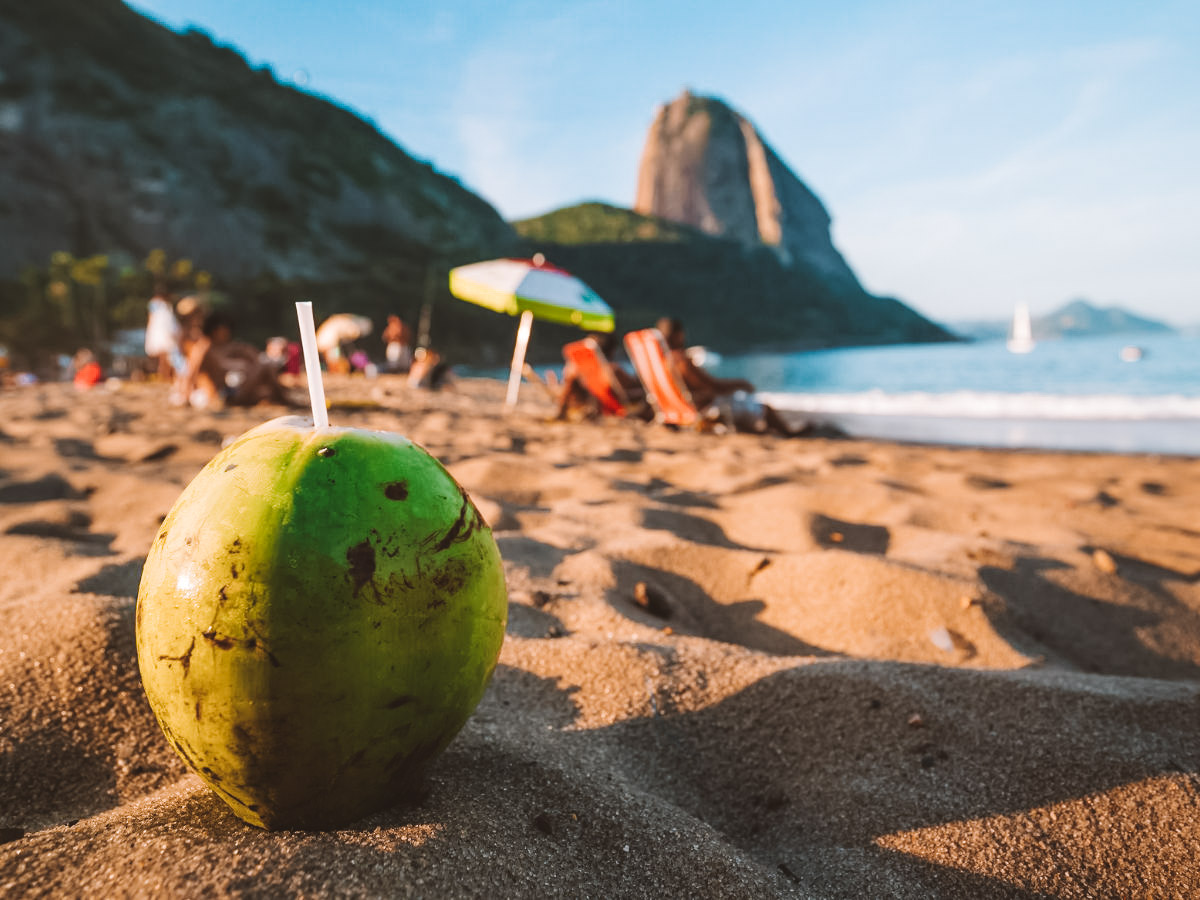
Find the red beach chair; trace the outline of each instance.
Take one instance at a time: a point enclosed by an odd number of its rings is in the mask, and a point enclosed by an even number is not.
[[[587,337],[563,346],[563,359],[574,367],[582,384],[598,401],[604,414],[623,418],[629,413],[631,404],[615,375],[609,362],[593,337]]]
[[[656,419],[665,424],[688,427],[696,425],[701,418],[688,390],[677,377],[669,362],[668,350],[661,332],[654,327],[627,333],[623,341],[637,374],[655,411]]]

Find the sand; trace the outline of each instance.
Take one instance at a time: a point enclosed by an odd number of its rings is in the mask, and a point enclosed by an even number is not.
[[[1200,459],[959,449],[865,441],[694,434],[631,422],[547,424],[548,400],[528,385],[517,412],[501,414],[502,384],[464,379],[452,393],[415,393],[391,381],[333,380],[329,386],[334,424],[397,430],[425,445],[468,489],[495,530],[511,595],[508,633],[494,680],[474,717],[433,766],[417,798],[335,831],[265,833],[241,822],[180,763],[158,729],[139,685],[132,618],[144,552],[177,494],[226,439],[285,410],[268,408],[202,414],[170,407],[161,385],[133,385],[81,394],[57,384],[0,392],[0,896],[994,897],[1190,897],[1200,886]]]

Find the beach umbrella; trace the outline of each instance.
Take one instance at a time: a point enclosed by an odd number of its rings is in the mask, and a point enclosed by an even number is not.
[[[458,298],[495,311],[520,317],[506,396],[506,406],[511,407],[517,399],[532,322],[535,318],[592,331],[611,332],[615,326],[612,309],[582,281],[568,272],[547,263],[540,253],[529,259],[497,259],[456,267],[449,272],[450,292]]]

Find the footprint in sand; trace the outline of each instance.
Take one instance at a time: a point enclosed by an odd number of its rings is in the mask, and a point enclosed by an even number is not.
[[[96,459],[97,455],[94,445],[89,441],[76,438],[57,438],[53,441],[55,452],[61,457],[79,459]]]
[[[69,510],[53,518],[36,519],[15,523],[6,529],[5,534],[55,539],[74,543],[77,555],[95,556],[112,554],[111,544],[116,534],[94,532],[90,530],[92,519],[88,514],[77,510]]]
[[[519,602],[509,602],[506,633],[514,637],[541,639],[562,637],[568,632],[557,617],[541,610]]]
[[[53,500],[64,500],[83,499],[91,493],[91,489],[78,490],[62,477],[52,473],[35,480],[4,485],[0,487],[0,503],[20,504],[35,503]]]
[[[123,563],[118,563],[105,566],[96,573],[77,582],[72,589],[72,593],[87,593],[118,597],[137,597],[145,559],[139,558]]]
[[[847,453],[830,460],[830,464],[836,467],[860,466],[869,464],[870,460],[862,455]]]
[[[668,532],[679,538],[706,545],[734,549],[753,549],[730,540],[721,526],[702,517],[690,515],[673,510],[648,507],[642,512],[642,523],[646,528]]]
[[[783,655],[827,655],[825,651],[761,620],[760,616],[767,604],[762,600],[754,598],[729,602],[718,602],[697,582],[676,572],[632,563],[615,563],[612,570],[617,582],[616,587],[608,592],[609,601],[618,611],[645,624],[660,628],[668,621],[674,631],[738,645],[764,653]]]
[[[816,513],[811,519],[810,532],[814,540],[823,547],[843,549],[861,553],[886,554],[890,544],[890,530],[882,526],[848,522]]]
[[[965,480],[967,485],[973,488],[981,490],[995,490],[1011,488],[1011,483],[1003,480],[986,476],[976,475],[968,475]]]

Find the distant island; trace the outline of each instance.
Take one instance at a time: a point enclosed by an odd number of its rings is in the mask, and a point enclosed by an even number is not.
[[[1032,323],[1034,340],[1114,335],[1174,334],[1177,330],[1163,321],[1140,316],[1118,306],[1099,306],[1083,299],[1077,299],[1048,314],[1034,317]],[[1001,340],[1007,337],[1011,321],[1006,320],[968,320],[945,323],[951,331],[966,338],[977,340]]]

